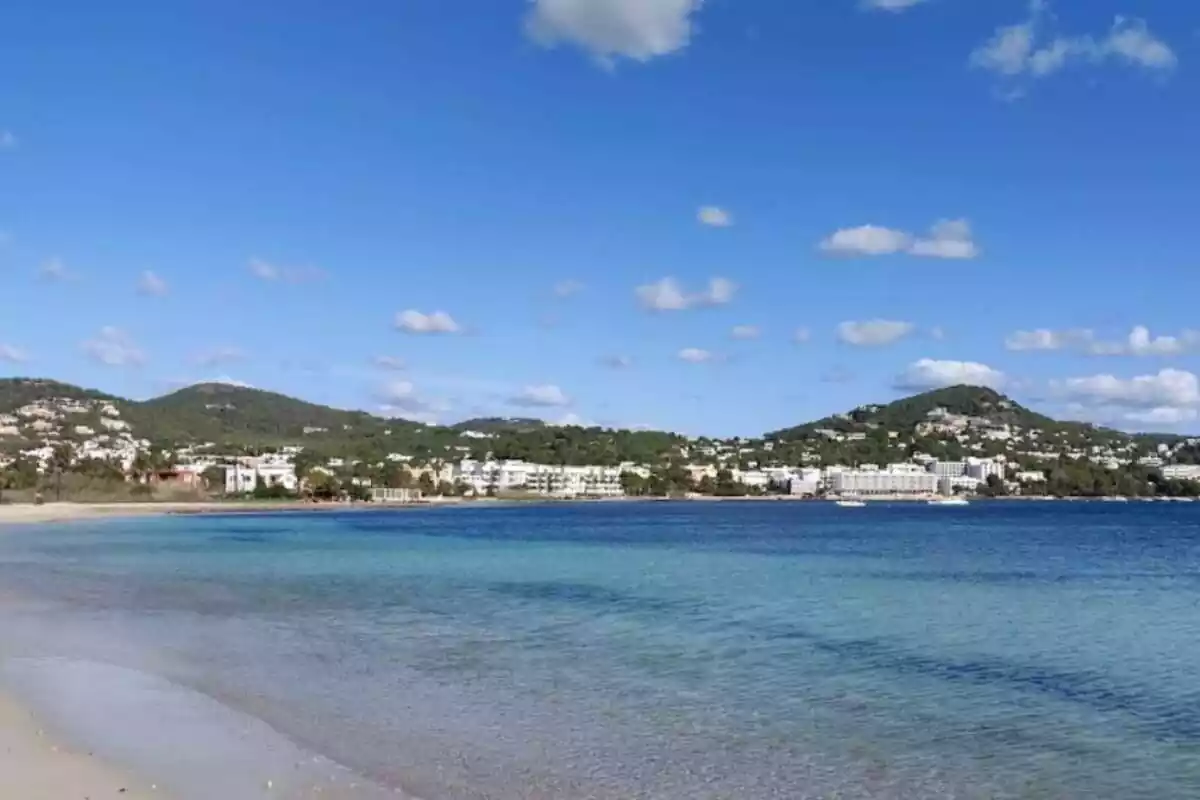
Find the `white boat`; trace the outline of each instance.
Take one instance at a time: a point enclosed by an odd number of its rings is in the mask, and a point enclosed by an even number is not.
[[[836,501],[836,506],[844,508],[858,508],[865,507],[866,503],[860,500],[846,499]]]
[[[963,498],[957,497],[948,497],[928,500],[926,504],[933,506],[968,506],[969,502]]]

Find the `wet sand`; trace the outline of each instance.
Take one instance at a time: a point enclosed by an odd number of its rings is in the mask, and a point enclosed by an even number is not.
[[[105,800],[119,798],[126,800],[143,800],[168,797],[165,793],[149,786],[141,786],[120,771],[87,754],[74,752],[59,745],[46,735],[34,718],[4,695],[0,695],[0,797],[24,800]]]

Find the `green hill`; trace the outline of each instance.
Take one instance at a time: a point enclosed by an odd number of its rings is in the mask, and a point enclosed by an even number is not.
[[[927,420],[931,412],[940,409],[952,414],[986,419],[997,424],[1015,425],[1026,428],[1058,429],[1064,426],[1072,426],[1087,430],[1093,427],[1082,423],[1062,423],[1030,410],[992,389],[983,387],[961,385],[929,391],[882,405],[864,405],[844,414],[836,415],[767,434],[767,438],[785,441],[810,437],[818,430],[827,429],[845,432],[859,431],[874,427],[898,431],[910,431],[918,424]]]

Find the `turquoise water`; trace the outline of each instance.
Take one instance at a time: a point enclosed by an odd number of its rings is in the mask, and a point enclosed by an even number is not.
[[[3,680],[80,738],[198,798],[215,796],[214,761],[224,764],[219,795],[233,799],[268,773],[299,782],[329,781],[362,798],[402,791],[426,800],[560,798],[739,798],[1200,798],[1200,505],[995,503],[958,509],[899,504],[852,510],[814,503],[675,503],[162,518],[73,524],[0,537],[0,652],[8,658]]]

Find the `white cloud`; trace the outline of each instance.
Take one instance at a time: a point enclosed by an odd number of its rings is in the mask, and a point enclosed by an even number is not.
[[[195,357],[195,362],[201,366],[209,367],[241,360],[245,358],[246,354],[240,347],[224,345],[210,349],[199,354]]]
[[[709,351],[698,348],[683,348],[676,354],[679,359],[689,363],[697,364],[709,362],[715,359],[715,355]]]
[[[1005,348],[1011,351],[1050,351],[1066,349],[1072,347],[1085,345],[1094,339],[1093,331],[1083,329],[1078,329],[1058,331],[1049,329],[1019,330],[1006,337]]]
[[[633,366],[633,360],[629,356],[621,355],[609,355],[601,358],[600,363],[604,366],[614,369],[625,369]]]
[[[532,6],[525,19],[526,34],[543,46],[551,47],[564,42],[576,45],[589,53],[602,65],[610,68],[621,57],[642,63],[687,47],[695,27],[693,16],[702,6],[704,0],[531,0]]]
[[[729,212],[719,207],[713,206],[704,206],[699,209],[697,213],[697,219],[701,224],[712,227],[729,227],[733,225],[733,219]]]
[[[840,323],[837,328],[838,340],[850,345],[867,347],[891,344],[909,335],[915,330],[915,326],[909,322],[877,319],[866,321],[848,321]]]
[[[979,249],[972,239],[972,232],[968,221],[961,219],[956,220],[940,220],[932,226],[929,237],[914,239],[908,251],[913,256],[949,259],[973,259],[979,255]]]
[[[1176,336],[1152,336],[1147,326],[1137,325],[1124,340],[1108,341],[1098,339],[1094,331],[1087,329],[1054,330],[1042,329],[1015,332],[1007,337],[1005,344],[1007,349],[1014,351],[1048,351],[1074,349],[1094,356],[1173,356],[1200,349],[1200,331],[1186,329]]]
[[[255,387],[250,383],[233,378],[227,375],[223,375],[217,377],[196,382],[198,384],[220,384],[240,388],[251,389]]]
[[[1186,331],[1179,336],[1162,336],[1152,337],[1148,328],[1144,326],[1135,326],[1126,340],[1124,350],[1128,354],[1138,356],[1168,356],[1181,354],[1195,347],[1200,341],[1200,332],[1192,331]]]
[[[1102,405],[1122,406],[1141,410],[1200,406],[1200,381],[1194,373],[1173,369],[1164,369],[1156,374],[1124,379],[1108,374],[1068,379],[1054,385],[1070,398]]]
[[[19,143],[18,138],[10,130],[0,130],[0,149],[11,149],[16,148]]]
[[[38,275],[41,279],[52,282],[63,282],[71,280],[75,277],[74,273],[70,271],[62,260],[57,258],[53,258],[43,263],[38,269]]]
[[[136,366],[145,362],[145,355],[128,334],[120,329],[112,326],[104,326],[96,336],[82,343],[83,351],[96,361],[109,366]]]
[[[580,427],[584,428],[595,427],[595,423],[573,412],[569,412],[550,424],[561,427]]]
[[[564,280],[555,284],[553,291],[556,297],[565,298],[574,295],[582,291],[585,287],[581,282],[574,280]]]
[[[1070,401],[1070,406],[1075,413],[1104,424],[1162,427],[1177,426],[1200,419],[1200,379],[1191,372],[1174,369],[1162,369],[1158,373],[1126,378],[1103,374],[1051,382],[1050,387],[1056,395]]]
[[[792,341],[797,344],[801,344],[808,343],[811,339],[811,332],[809,328],[805,327],[799,327],[793,331],[792,337]]]
[[[758,338],[761,334],[761,330],[758,326],[750,325],[739,325],[733,327],[731,331],[731,337],[740,340],[748,340]]]
[[[1151,425],[1172,426],[1196,420],[1200,415],[1200,411],[1194,408],[1157,407],[1142,411],[1132,411],[1124,414],[1122,418],[1130,422]]]
[[[571,400],[558,385],[545,384],[526,386],[507,400],[510,405],[525,407],[563,407],[571,405]]]
[[[635,289],[635,294],[642,307],[652,311],[675,311],[704,306],[722,305],[731,302],[737,290],[737,285],[725,278],[715,277],[710,280],[706,290],[696,293],[687,293],[674,277],[666,277],[654,283],[640,286]]]
[[[461,326],[447,313],[441,310],[427,314],[411,309],[396,314],[395,321],[395,326],[399,329],[412,334],[453,334],[461,332]]]
[[[406,362],[402,358],[386,355],[381,355],[374,358],[374,364],[383,369],[399,371],[407,368]]]
[[[1152,34],[1144,20],[1122,17],[1117,17],[1107,38],[1103,43],[1104,51],[1114,57],[1120,58],[1132,64],[1151,69],[1161,69],[1168,70],[1174,68],[1178,62],[1177,56],[1167,44]]]
[[[1178,64],[1178,58],[1170,46],[1153,34],[1144,20],[1118,16],[1107,34],[1100,38],[1091,35],[1043,37],[1047,23],[1047,3],[1042,0],[1032,0],[1028,19],[1020,23],[997,28],[992,37],[973,51],[969,60],[971,65],[1010,78],[1025,76],[1040,78],[1049,76],[1075,63],[1098,65],[1111,61],[1154,71],[1170,71]]]
[[[0,362],[19,363],[25,362],[28,357],[24,351],[12,345],[0,343]]]
[[[731,302],[737,290],[737,285],[728,279],[717,277],[711,279],[707,290],[696,297],[696,304],[701,305],[722,305]]]
[[[862,7],[873,10],[880,10],[894,12],[901,12],[920,4],[926,2],[926,0],[862,0]]]
[[[873,256],[894,254],[907,250],[911,243],[910,235],[902,231],[872,225],[865,225],[857,227],[837,230],[820,244],[820,248],[826,252],[841,255],[868,255]]]
[[[167,294],[169,289],[166,281],[152,271],[146,270],[141,273],[137,286],[138,292],[144,295],[153,296],[163,296]]]
[[[836,231],[819,244],[821,250],[832,255],[851,256],[879,256],[906,253],[913,256],[949,259],[973,259],[981,253],[972,238],[972,233],[968,220],[961,219],[936,221],[926,237],[917,237],[905,231],[870,224]]]
[[[282,281],[292,283],[300,283],[322,279],[325,275],[324,271],[317,267],[305,266],[294,267],[281,265],[258,258],[251,258],[247,265],[251,274],[258,279],[269,282]]]
[[[908,366],[895,380],[895,386],[901,390],[923,391],[959,385],[985,386],[998,389],[1004,384],[1006,379],[1003,373],[981,363],[946,360],[937,360],[925,358],[917,361]]]
[[[635,293],[643,307],[655,311],[682,310],[690,307],[691,303],[680,285],[674,278],[666,277],[655,283],[637,287]]]
[[[415,385],[411,381],[395,380],[384,384],[378,393],[383,402],[379,407],[380,412],[386,415],[432,424],[437,422],[438,414],[449,409],[447,404],[424,399],[418,393]]]

